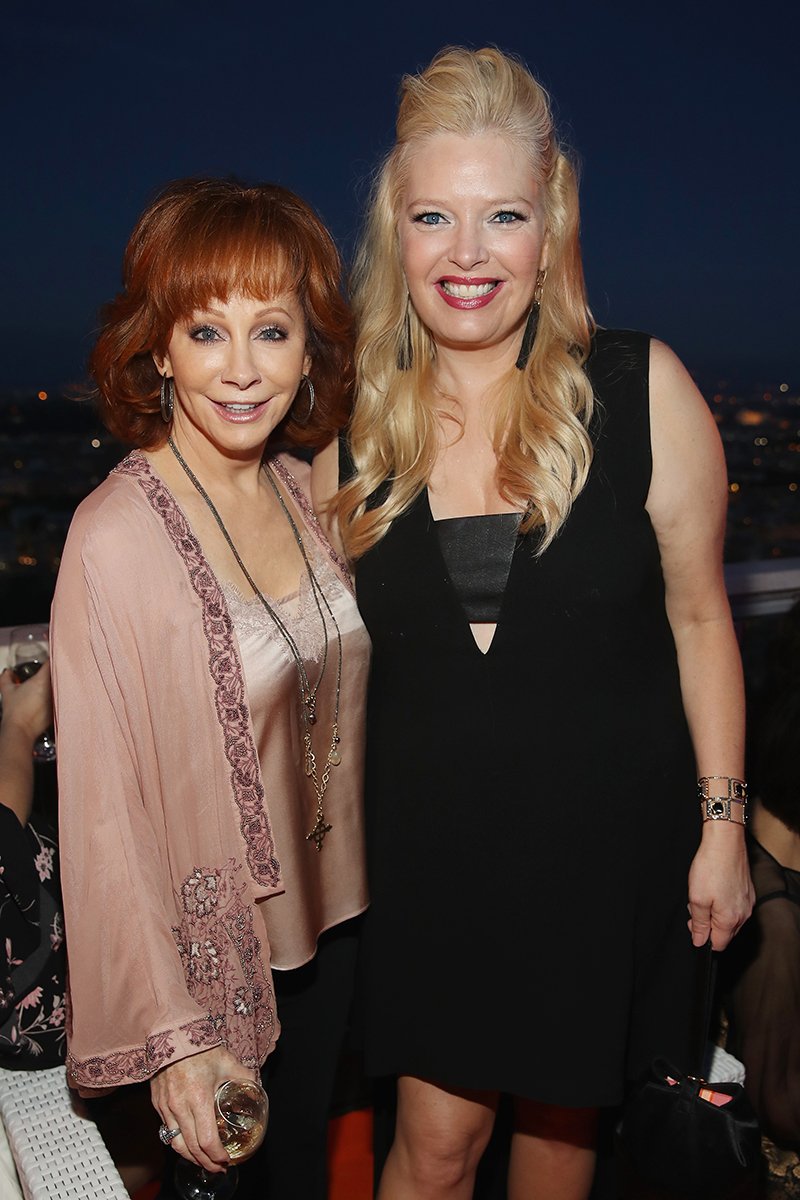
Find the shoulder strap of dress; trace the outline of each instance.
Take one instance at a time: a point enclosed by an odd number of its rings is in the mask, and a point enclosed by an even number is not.
[[[632,330],[597,329],[592,340],[592,349],[586,364],[586,372],[597,391],[635,382],[646,385],[649,372],[649,347],[651,339],[649,334]]]
[[[652,456],[650,434],[649,382],[650,335],[638,331],[601,329],[596,331],[585,369],[594,390],[597,406],[592,431],[597,461],[596,471],[600,471],[610,480],[618,499],[625,497],[638,506],[645,503],[652,473]]]
[[[339,475],[338,479],[339,487],[341,487],[352,479],[356,473],[355,464],[352,457],[349,440],[346,433],[342,432],[339,436],[338,442],[339,462]]]

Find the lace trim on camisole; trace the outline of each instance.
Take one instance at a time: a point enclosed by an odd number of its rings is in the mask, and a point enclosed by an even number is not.
[[[279,599],[265,593],[265,598],[271,607],[288,626],[304,660],[315,663],[321,662],[323,647],[321,624],[309,577],[303,572],[297,590]],[[225,581],[222,586],[226,602],[234,625],[241,638],[266,636],[270,641],[285,647],[287,655],[291,653],[279,631],[256,596],[246,596],[233,582]],[[330,603],[336,603],[345,592],[345,586],[332,573],[327,576],[325,589]],[[319,574],[321,567],[321,556],[312,544],[306,546],[314,571]]]

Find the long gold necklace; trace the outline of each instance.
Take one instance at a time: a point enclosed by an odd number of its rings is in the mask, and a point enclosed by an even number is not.
[[[209,509],[245,578],[288,646],[295,665],[301,702],[300,707],[303,737],[305,775],[311,779],[317,803],[315,826],[306,836],[307,841],[313,842],[318,852],[322,849],[325,837],[333,827],[325,821],[324,798],[330,778],[331,768],[341,764],[339,717],[343,656],[341,632],[328,600],[314,573],[300,532],[266,463],[264,468],[266,477],[291,528],[305,565],[323,632],[323,650],[319,675],[313,687],[310,682],[303,657],[288,627],[257,586],[245,565],[211,498],[185,460],[170,435],[168,444],[177,461]],[[334,709],[330,745],[323,770],[320,776],[310,728],[317,722],[316,708],[318,691],[325,672],[328,650],[328,630],[325,613],[329,616],[336,634],[338,653]]]

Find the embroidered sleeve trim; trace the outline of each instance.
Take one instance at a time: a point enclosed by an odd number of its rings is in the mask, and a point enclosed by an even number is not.
[[[67,1073],[77,1084],[87,1087],[96,1087],[133,1082],[139,1082],[149,1078],[169,1062],[176,1050],[173,1030],[169,1029],[153,1035],[142,1045],[108,1055],[79,1060],[69,1053],[67,1057]],[[190,1038],[191,1044],[208,1049],[221,1042],[220,1034],[215,1031],[211,1037],[196,1041]],[[193,1021],[190,1026],[180,1027],[187,1030],[202,1023]],[[206,1026],[207,1032],[211,1032],[210,1026]]]
[[[351,572],[347,564],[327,539],[308,497],[281,458],[277,456],[270,459],[269,464],[285,485],[319,542],[321,546],[341,574],[346,585],[351,593],[355,595]]]
[[[114,469],[115,473],[129,476],[138,482],[155,513],[160,517],[179,557],[184,561],[192,587],[201,602],[203,627],[209,651],[208,666],[214,685],[215,707],[223,735],[225,754],[231,769],[231,787],[240,815],[240,828],[245,843],[247,863],[254,879],[263,886],[274,887],[280,883],[280,867],[268,818],[256,749],[250,732],[244,678],[232,636],[232,623],[222,591],[184,515],[167,488],[153,472],[142,454],[134,450]]]

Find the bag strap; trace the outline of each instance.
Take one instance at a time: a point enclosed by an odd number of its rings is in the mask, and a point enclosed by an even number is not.
[[[710,938],[700,951],[704,959],[697,974],[697,987],[694,1018],[692,1023],[694,1031],[693,1043],[694,1049],[692,1060],[696,1078],[702,1079],[708,1036],[711,1023],[717,971],[717,960]]]

